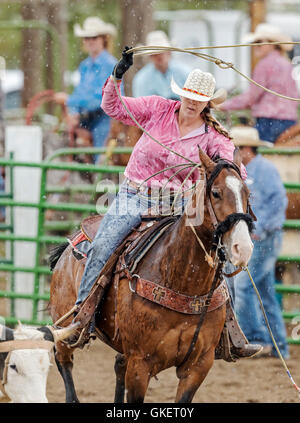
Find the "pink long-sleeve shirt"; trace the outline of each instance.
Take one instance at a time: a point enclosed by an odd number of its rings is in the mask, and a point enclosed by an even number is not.
[[[268,118],[286,120],[297,120],[298,101],[284,99],[266,91],[252,83],[251,82],[247,91],[226,101],[222,105],[222,110],[227,111],[245,109],[251,109],[252,115],[257,118]],[[288,59],[281,55],[279,51],[275,50],[259,61],[254,70],[252,79],[263,86],[276,92],[290,97],[299,98],[297,86],[295,81],[292,76],[292,65]]]
[[[234,145],[230,139],[220,134],[213,128],[204,124],[181,138],[177,117],[181,102],[167,99],[159,96],[151,96],[134,98],[121,96],[124,103],[140,125],[156,139],[165,145],[198,164],[199,160],[198,145],[211,158],[218,156],[226,159],[233,160]],[[125,177],[136,183],[140,183],[155,173],[165,168],[182,163],[188,163],[187,161],[164,148],[151,139],[147,134],[143,133],[134,148],[129,161],[125,170]],[[113,81],[110,77],[103,86],[102,108],[109,116],[127,125],[136,126],[121,102],[116,92]],[[169,177],[173,175],[179,168],[175,168],[156,175],[147,181],[147,186],[160,187],[166,183]],[[177,190],[192,169],[183,170],[168,182],[167,187]],[[189,177],[185,183],[185,188],[189,187],[199,179],[199,173],[196,169]],[[243,165],[241,169],[243,178],[246,178],[246,171]],[[120,80],[117,86],[120,90]]]

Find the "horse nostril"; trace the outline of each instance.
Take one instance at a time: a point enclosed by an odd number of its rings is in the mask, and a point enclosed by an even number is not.
[[[232,247],[232,254],[235,255],[239,255],[240,251],[239,250],[239,246],[238,244],[234,244]]]

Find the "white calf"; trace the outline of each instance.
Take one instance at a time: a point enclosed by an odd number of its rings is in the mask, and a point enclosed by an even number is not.
[[[54,330],[47,327],[35,329],[26,327],[19,324],[15,331],[0,325],[0,373],[2,381],[2,391],[10,398],[11,402],[18,403],[44,403],[48,402],[46,395],[46,388],[47,378],[50,366],[50,355],[55,343],[69,336],[75,330],[70,328]]]

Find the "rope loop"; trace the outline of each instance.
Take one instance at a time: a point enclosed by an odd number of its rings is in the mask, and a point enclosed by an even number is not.
[[[132,48],[126,52],[129,53],[133,52],[135,56],[136,55],[153,54],[153,50],[157,54],[164,51],[171,51],[187,53],[208,61],[214,63],[222,69],[232,69],[245,79],[266,91],[281,98],[294,101],[300,102],[300,98],[296,98],[288,96],[286,96],[269,89],[258,83],[243,73],[238,69],[230,62],[226,62],[219,58],[207,54],[201,53],[196,52],[196,50],[224,48],[248,47],[252,47],[256,45],[278,45],[289,44],[296,45],[300,44],[300,42],[265,42],[263,43],[239,44],[229,45],[209,46],[205,46],[189,48],[163,47],[165,46],[141,46]]]

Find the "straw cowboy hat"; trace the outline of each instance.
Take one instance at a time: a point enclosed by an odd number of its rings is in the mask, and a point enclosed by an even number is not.
[[[107,23],[103,21],[98,17],[88,17],[83,23],[82,27],[78,24],[74,24],[74,32],[75,36],[80,37],[94,37],[102,35],[108,35],[115,36],[116,34],[116,29],[114,25]]]
[[[262,23],[257,25],[254,33],[249,33],[245,35],[242,41],[244,43],[254,43],[257,41],[262,40],[274,42],[292,42],[291,37],[281,32],[280,28],[267,23]],[[293,49],[293,45],[283,44],[278,46],[284,50],[289,51]]]
[[[164,32],[160,30],[156,30],[151,32],[147,34],[146,41],[146,46],[155,46],[160,47],[158,46],[167,47],[171,47],[171,44],[165,32]],[[148,53],[157,54],[163,53],[163,51],[155,50],[149,50]]]
[[[222,103],[226,100],[227,94],[226,90],[222,88],[215,92],[215,87],[216,83],[215,79],[211,73],[201,71],[200,69],[193,69],[189,74],[182,89],[175,82],[172,77],[171,83],[171,87],[172,91],[178,95],[194,100],[202,102],[211,102],[211,106],[214,107]]]
[[[259,139],[259,134],[256,128],[245,126],[236,126],[231,129],[230,134],[230,135],[235,146],[240,147],[246,146],[255,147],[272,147],[273,143],[267,141],[263,141]]]

